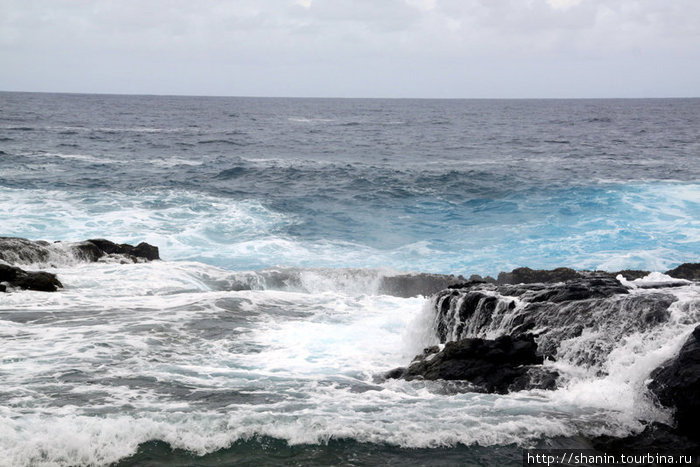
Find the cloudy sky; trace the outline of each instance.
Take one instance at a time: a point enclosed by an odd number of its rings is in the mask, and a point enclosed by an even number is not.
[[[677,97],[700,96],[700,0],[133,0],[0,0],[0,90],[119,93],[264,96],[411,97]]]

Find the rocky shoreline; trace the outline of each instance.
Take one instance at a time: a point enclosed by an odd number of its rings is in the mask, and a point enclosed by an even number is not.
[[[468,383],[467,390],[491,393],[503,393],[528,389],[556,389],[559,375],[545,361],[557,361],[560,342],[577,338],[591,329],[603,330],[609,341],[597,340],[595,352],[584,347],[565,356],[580,366],[603,373],[602,360],[619,339],[630,333],[642,333],[671,319],[669,306],[677,299],[667,290],[697,283],[700,273],[700,263],[687,263],[665,273],[659,281],[649,280],[628,282],[648,275],[646,271],[575,271],[566,267],[548,271],[523,268],[500,274],[497,280],[487,280],[474,276],[468,281],[451,285],[432,297],[435,316],[435,331],[442,345],[426,349],[407,366],[390,370],[382,377],[391,378],[460,381]],[[649,377],[648,390],[658,404],[674,410],[673,425],[651,423],[642,433],[626,438],[599,437],[590,441],[592,447],[601,450],[642,449],[673,449],[700,455],[700,326],[697,326],[676,356],[658,367]],[[494,330],[507,331],[492,339],[473,337]],[[642,294],[630,292],[636,288],[649,290]]]
[[[441,345],[427,348],[407,366],[387,371],[381,378],[391,378],[460,381],[466,390],[499,394],[530,389],[552,390],[557,388],[559,373],[545,362],[560,359],[560,343],[580,336],[589,329],[603,329],[609,341],[597,341],[595,352],[585,348],[572,351],[565,358],[592,371],[604,372],[601,359],[626,332],[645,332],[670,319],[670,308],[676,299],[669,289],[696,285],[700,280],[700,263],[685,263],[669,271],[658,281],[646,279],[648,271],[626,270],[614,272],[596,271],[579,271],[568,268],[545,270],[521,268],[501,273],[495,278],[473,275],[469,277],[433,274],[408,274],[383,277],[378,292],[405,297],[418,294],[431,295],[435,317],[435,331]],[[675,449],[699,455],[700,449],[700,326],[696,326],[677,354],[650,373],[647,389],[660,405],[675,410],[672,426],[653,422],[641,433],[625,438],[600,437],[589,441],[597,449]],[[54,292],[64,286],[55,274],[43,271],[27,271],[16,264],[51,265],[53,260],[86,262],[112,261],[130,263],[159,260],[159,248],[142,242],[137,245],[119,244],[103,239],[91,239],[80,242],[47,242],[0,236],[0,292],[23,290]],[[485,329],[491,334],[497,330],[500,334],[489,338],[483,337]],[[637,288],[648,289],[645,293],[630,293]]]
[[[80,242],[57,242],[35,241],[14,237],[0,237],[0,292],[6,292],[13,289],[53,292],[64,286],[54,273],[43,271],[27,271],[14,264],[49,264],[57,259],[69,258],[77,261],[94,262],[110,259],[122,262],[134,262],[160,260],[158,247],[142,242],[135,246],[128,244],[119,244],[103,239],[91,239]]]

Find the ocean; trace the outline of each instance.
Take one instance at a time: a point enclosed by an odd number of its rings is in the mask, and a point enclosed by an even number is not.
[[[552,363],[567,383],[553,391],[531,390],[501,395],[463,391],[444,382],[383,380],[377,376],[406,364],[425,347],[439,342],[432,326],[435,308],[429,296],[387,296],[378,286],[382,279],[409,272],[493,276],[517,267],[664,271],[685,262],[700,262],[700,99],[510,100],[313,99],[0,93],[0,235],[55,242],[102,238],[134,244],[144,241],[159,247],[162,261],[128,264],[112,261],[88,263],[59,251],[47,262],[21,266],[56,273],[65,287],[57,293],[17,291],[0,295],[0,465],[521,465],[523,447],[583,445],[597,435],[622,436],[640,431],[644,422],[668,420],[669,414],[650,401],[643,384],[652,369],[672,355],[700,319],[700,290],[694,285],[675,290],[672,320],[649,331],[624,334],[594,368],[564,358]]]

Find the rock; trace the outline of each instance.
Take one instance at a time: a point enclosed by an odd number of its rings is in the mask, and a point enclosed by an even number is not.
[[[145,259],[150,261],[155,260],[160,260],[158,247],[149,244],[144,242],[140,242],[131,252],[131,255],[136,257]]]
[[[51,292],[63,287],[61,283],[54,274],[40,271],[36,272],[26,271],[20,268],[3,264],[0,264],[0,282],[4,283],[0,291],[7,292],[7,286],[28,290],[44,291]]]
[[[93,239],[80,242],[57,242],[53,244],[43,241],[33,241],[21,238],[7,237],[0,237],[0,260],[10,264],[30,264],[41,263],[58,264],[75,262],[76,260],[94,262],[107,255],[121,255],[135,262],[140,259],[149,261],[160,259],[158,248],[146,243],[141,243],[136,246],[125,244],[119,244],[103,239]]]
[[[697,456],[699,452],[698,443],[686,437],[667,425],[655,422],[647,425],[643,431],[637,434],[621,438],[609,436],[600,436],[592,440],[592,445],[596,450],[608,453],[623,453],[628,454],[635,451],[656,451],[661,453],[670,452],[677,454],[682,453],[686,455],[693,455]],[[697,460],[689,465],[698,465]]]
[[[493,316],[513,309],[516,305],[515,298],[521,301],[522,312],[519,318],[511,322],[514,326],[508,333],[512,335],[527,333],[542,321],[556,321],[559,310],[569,303],[589,301],[580,305],[580,309],[592,309],[596,307],[592,300],[601,300],[618,295],[626,295],[630,292],[614,278],[593,276],[573,280],[563,283],[540,284],[494,285],[481,282],[470,281],[454,285],[436,295],[437,331],[440,343],[472,335],[478,335],[480,329],[487,327]],[[579,318],[586,316],[583,311]],[[575,317],[568,312],[569,318]]]
[[[435,353],[434,348],[428,349],[413,362],[407,369],[399,368],[389,372],[384,376],[391,378],[438,380],[461,380],[470,382],[486,392],[506,393],[517,380],[516,389],[524,389],[527,385],[526,376],[531,365],[540,365],[544,359],[537,354],[537,345],[532,336],[522,336],[515,338],[505,335],[493,340],[471,338],[447,343],[442,351]]]
[[[683,263],[677,267],[664,273],[667,275],[679,279],[684,279],[696,281],[700,281],[700,263]]]
[[[674,418],[678,433],[700,443],[700,326],[697,326],[680,350],[679,355],[651,373],[652,382],[647,386],[663,406],[675,408]]]
[[[578,271],[568,268],[563,267],[550,270],[535,270],[525,267],[517,268],[510,272],[503,272],[499,273],[496,283],[501,284],[523,284],[564,282],[576,279],[588,277],[605,277],[614,278],[620,274],[627,280],[632,280],[645,277],[650,274],[650,271],[638,270],[622,270],[614,272],[600,271]]]
[[[541,365],[534,365],[527,368],[527,369],[524,375],[517,377],[509,387],[509,391],[516,391],[534,389],[553,390],[557,388],[557,378],[559,377],[559,373],[555,370]]]
[[[6,292],[9,287],[29,290],[46,291],[55,291],[63,286],[55,274],[39,271],[26,271],[10,264],[24,263],[29,264],[39,263],[60,264],[70,264],[78,260],[94,262],[107,255],[121,255],[135,262],[140,259],[149,261],[159,259],[159,252],[157,247],[142,242],[136,246],[125,244],[119,244],[103,239],[97,239],[74,243],[68,242],[58,242],[51,244],[45,241],[33,241],[21,238],[9,237],[0,237],[0,292]]]
[[[414,274],[405,274],[382,277],[378,289],[379,293],[400,297],[413,297],[418,295],[429,296],[457,282],[465,279],[461,276],[420,273]]]
[[[128,256],[133,258],[141,258],[147,260],[159,260],[159,251],[157,247],[144,242],[140,243],[135,247],[129,244],[117,244],[105,239],[90,239],[82,243],[85,244],[92,244],[105,255],[119,254]],[[94,250],[91,250],[91,247],[85,245],[81,247],[81,251],[90,252],[87,254],[93,254]]]
[[[407,373],[407,369],[404,367],[400,367],[394,369],[387,372],[384,376],[385,379],[400,379],[405,377]]]
[[[48,242],[40,241],[33,241],[22,238],[10,237],[0,237],[0,260],[10,264],[23,263],[27,264],[34,263],[43,263],[47,262],[51,256],[52,251]]]
[[[612,277],[617,277],[617,275],[622,275],[626,280],[630,281],[648,276],[650,273],[650,271],[638,270],[622,270],[620,271],[607,273],[601,272],[608,275]]]
[[[96,262],[105,254],[98,246],[93,243],[89,241],[79,242],[71,245],[75,255],[88,262]]]
[[[601,365],[618,340],[633,332],[644,332],[670,318],[669,306],[678,298],[672,294],[660,292],[640,294],[632,294],[613,277],[591,275],[563,283],[503,285],[495,285],[471,281],[460,284],[461,288],[449,288],[434,295],[433,302],[436,314],[435,327],[438,340],[442,343],[483,335],[484,330],[498,330],[513,337],[529,334],[537,336],[538,350],[545,358],[557,359],[561,341],[578,338],[587,329],[604,337],[595,339],[595,352],[583,345],[567,350],[567,358],[576,364],[587,367],[594,371],[606,371]]]
[[[437,333],[441,343],[451,340],[455,340],[478,334],[478,330],[487,324],[499,303],[499,299],[489,292],[490,289],[477,287],[473,288],[467,287],[466,289],[446,291],[438,295],[437,306],[438,319],[437,324]],[[511,305],[501,303],[506,307]],[[474,286],[479,284],[470,283]]]
[[[513,286],[507,285],[496,288],[501,294],[517,296],[531,303],[540,302],[547,302],[560,303],[568,301],[608,298],[617,294],[626,294],[630,291],[614,278],[603,276],[593,276],[574,279],[563,283],[555,283],[538,286],[529,284]]]
[[[492,283],[485,280],[481,278],[476,279],[472,275],[469,280],[465,282],[461,282],[450,285],[446,288],[451,289],[459,289],[470,288],[482,284]]]
[[[535,270],[525,267],[513,269],[510,273],[502,272],[498,274],[497,284],[518,284],[562,282],[583,277],[582,275],[573,269],[563,267],[552,270]]]

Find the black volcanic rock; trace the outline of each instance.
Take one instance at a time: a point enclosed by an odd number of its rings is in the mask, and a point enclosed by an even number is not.
[[[611,272],[605,271],[577,271],[570,268],[562,267],[550,270],[535,270],[525,267],[515,269],[510,272],[503,272],[499,273],[496,283],[501,285],[510,284],[524,284],[565,282],[576,279],[591,277],[605,277],[614,278],[621,274],[626,280],[633,280],[646,277],[651,271],[629,269]],[[689,263],[685,263],[692,267],[697,267],[696,277],[700,278],[700,265],[696,265]],[[682,276],[673,276],[680,278]]]
[[[616,277],[618,275],[622,275],[625,279],[630,281],[632,280],[639,279],[645,277],[650,274],[650,271],[638,270],[621,270],[619,271],[606,273],[605,271],[601,273],[609,275],[612,277]]]
[[[90,262],[94,262],[108,255],[121,255],[133,261],[144,260],[150,261],[160,259],[158,248],[146,243],[140,243],[135,246],[127,244],[119,244],[103,239],[93,239],[80,242],[56,242],[52,244],[45,241],[35,241],[13,237],[0,237],[0,261],[10,264],[55,263],[79,260]]]
[[[663,366],[655,370],[651,375],[652,381],[649,385],[650,391],[657,397],[659,402],[665,406],[675,408],[675,420],[678,433],[688,437],[700,443],[700,326],[697,326],[682,347],[677,357],[668,362]]]
[[[692,440],[680,433],[675,429],[667,425],[659,423],[651,423],[645,427],[643,431],[637,434],[620,438],[609,436],[600,436],[591,440],[593,446],[596,450],[608,453],[623,453],[628,454],[631,452],[649,451],[683,453],[685,455],[695,456],[695,460],[688,465],[698,465],[697,455],[700,454],[700,448],[697,442]]]
[[[507,285],[496,285],[474,282],[461,283],[462,288],[450,288],[437,293],[433,299],[436,316],[436,333],[440,343],[481,335],[484,329],[496,329],[513,337],[529,334],[536,335],[539,353],[548,358],[556,359],[560,341],[579,337],[586,329],[602,331],[606,338],[597,344],[612,350],[616,341],[627,333],[636,331],[643,332],[669,319],[670,314],[669,307],[677,298],[671,294],[662,292],[630,295],[629,290],[612,277],[595,275],[584,277],[566,282]],[[595,353],[581,348],[576,351],[580,356],[579,365],[596,366],[605,358],[606,350],[601,348]]]
[[[63,287],[61,283],[54,274],[41,271],[38,272],[26,271],[20,268],[3,264],[0,264],[0,280],[1,286],[0,291],[5,292],[7,289],[6,284],[12,287],[28,290],[44,291],[51,292]]]
[[[684,263],[671,270],[665,272],[665,274],[675,278],[691,280],[696,281],[700,281],[700,263]]]
[[[108,255],[115,255],[123,257],[135,262],[142,260],[149,261],[159,259],[159,252],[157,247],[144,243],[134,246],[127,244],[119,244],[103,239],[96,239],[79,242],[56,242],[52,244],[45,241],[34,241],[22,238],[10,237],[0,237],[0,292],[5,292],[10,288],[43,291],[55,291],[63,286],[54,274],[41,271],[27,271],[11,264],[31,264],[39,263],[60,264],[65,261],[69,263],[79,260],[90,262],[95,262]]]
[[[465,280],[462,276],[420,273],[414,274],[404,274],[389,276],[385,276],[381,278],[378,288],[379,293],[402,297],[411,297],[419,295],[429,296],[448,287],[456,282]]]
[[[32,241],[27,239],[15,237],[0,237],[0,259],[8,264],[21,263],[40,263],[47,262],[51,255],[51,244],[45,241]]]
[[[128,244],[117,244],[105,239],[90,239],[82,243],[87,245],[79,247],[89,255],[94,255],[96,251],[89,246],[91,244],[104,254],[110,255],[117,254],[125,255],[134,258],[139,258],[147,260],[160,260],[158,247],[142,242],[135,246]]]
[[[562,283],[558,282],[550,284],[535,285],[531,284],[505,285],[498,287],[497,290],[504,295],[517,296],[529,302],[548,302],[559,303],[570,301],[607,298],[617,294],[626,294],[630,291],[614,278],[605,276],[579,277]]]
[[[513,269],[510,273],[504,272],[499,273],[497,280],[498,284],[521,284],[539,283],[562,282],[583,277],[582,275],[573,269],[563,267],[550,270],[535,270],[525,267]]]
[[[487,392],[507,393],[511,388],[516,390],[530,387],[528,373],[531,365],[540,365],[544,359],[537,354],[537,345],[532,336],[521,336],[514,338],[506,335],[493,340],[471,338],[447,343],[441,352],[434,347],[428,349],[413,362],[407,369],[399,368],[388,372],[384,377],[391,378],[438,380],[456,380],[467,381]]]
[[[102,250],[95,244],[90,241],[82,241],[84,242],[79,242],[72,245],[72,248],[75,255],[88,262],[97,262],[101,257],[105,255],[105,252]]]

